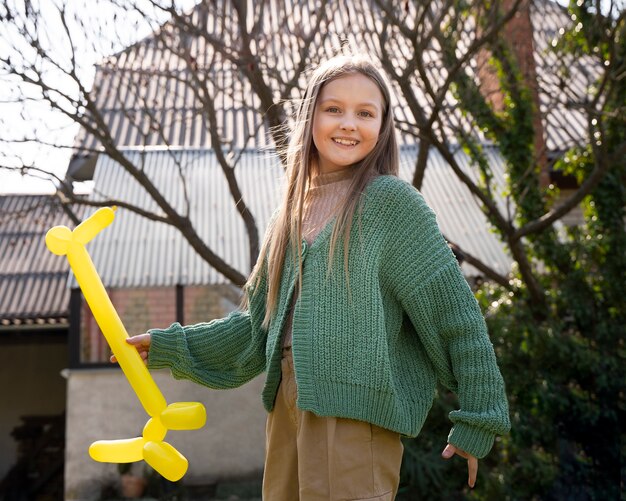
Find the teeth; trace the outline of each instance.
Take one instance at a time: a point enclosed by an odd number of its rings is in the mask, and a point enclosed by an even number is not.
[[[333,138],[333,141],[342,145],[351,146],[353,146],[357,144],[358,142],[354,140],[348,140],[340,138]]]

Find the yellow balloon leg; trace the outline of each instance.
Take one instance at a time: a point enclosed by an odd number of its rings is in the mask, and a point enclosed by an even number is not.
[[[206,412],[204,407],[201,403],[195,402],[177,402],[169,405],[163,412],[160,417],[161,420],[167,429],[176,430],[187,430],[198,429],[204,426],[206,422]]]
[[[143,454],[145,461],[164,477],[171,481],[176,481],[182,478],[186,472],[188,467],[188,462],[185,457],[176,450],[176,449],[166,442],[159,442],[149,441],[144,446]]]
[[[89,449],[90,456],[96,461],[102,462],[125,463],[139,461],[143,459],[143,448],[146,441],[141,437],[136,438],[117,440],[106,440],[94,442]]]

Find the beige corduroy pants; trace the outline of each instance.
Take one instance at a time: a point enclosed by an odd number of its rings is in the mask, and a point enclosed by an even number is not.
[[[399,434],[365,422],[342,418],[320,417],[311,412],[299,410],[296,406],[297,391],[291,349],[283,349],[282,376],[274,408],[268,416],[266,427],[266,457],[263,484],[263,500],[268,501],[321,501],[368,500],[392,501],[397,493],[403,448]]]

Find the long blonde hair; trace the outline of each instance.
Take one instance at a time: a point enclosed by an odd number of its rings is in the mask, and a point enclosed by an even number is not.
[[[277,309],[278,296],[286,251],[289,244],[298,270],[297,282],[300,290],[302,271],[302,228],[304,200],[313,175],[313,166],[317,157],[317,151],[313,142],[312,130],[313,116],[318,97],[323,86],[333,80],[350,74],[359,73],[369,78],[377,84],[384,98],[382,122],[377,142],[373,149],[356,167],[346,198],[339,208],[331,237],[328,265],[329,271],[339,236],[344,236],[344,269],[348,280],[348,247],[353,217],[362,192],[374,177],[385,174],[397,175],[399,167],[398,151],[393,114],[388,86],[383,76],[365,55],[340,55],[332,58],[319,65],[312,75],[297,110],[294,129],[287,150],[287,171],[288,183],[284,199],[274,223],[268,230],[257,261],[244,288],[244,308],[248,303],[248,291],[259,283],[264,263],[267,259],[267,284],[266,311],[262,326],[267,329]]]

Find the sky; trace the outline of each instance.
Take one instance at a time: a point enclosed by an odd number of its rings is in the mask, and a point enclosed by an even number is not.
[[[129,12],[122,8],[113,6],[111,0],[33,0],[32,4],[42,12],[37,25],[30,25],[39,33],[47,51],[54,54],[61,66],[69,67],[69,46],[59,14],[59,6],[65,6],[68,13],[67,19],[68,27],[74,35],[74,43],[77,71],[86,89],[92,85],[96,64],[107,56],[115,53],[150,34],[153,28],[136,13]],[[11,166],[32,165],[52,172],[62,179],[69,163],[73,141],[79,130],[78,126],[60,113],[51,111],[50,107],[33,101],[39,97],[38,93],[24,85],[16,86],[15,81],[0,71],[0,165]],[[56,189],[50,178],[42,175],[35,177],[0,168],[0,194],[21,193],[54,193]],[[15,61],[33,49],[20,42],[17,22],[7,25],[3,20],[0,36],[0,54],[15,54]],[[74,96],[78,95],[73,82],[52,67],[43,67],[51,84]],[[64,145],[65,148],[46,147],[34,142],[10,143],[1,139],[21,139],[35,136],[45,142]],[[0,6],[0,15],[8,6],[19,10],[25,7],[19,2],[9,0]],[[187,10],[193,6],[198,0],[175,0],[178,7]],[[133,0],[143,9],[150,10],[149,0]],[[20,93],[28,99],[29,103],[14,103]],[[157,11],[159,23],[166,22],[167,15]],[[131,3],[124,0],[121,5]],[[80,23],[87,27],[83,30]]]

